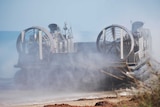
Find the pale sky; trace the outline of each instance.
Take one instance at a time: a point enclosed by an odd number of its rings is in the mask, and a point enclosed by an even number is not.
[[[140,20],[144,21],[146,23],[154,23],[155,21],[159,21],[160,17],[160,1],[158,0],[1,0],[0,3],[0,12],[1,16],[0,21],[0,30],[14,30],[18,31],[30,26],[37,25],[47,27],[48,24],[52,23],[56,23],[62,26],[64,22],[65,21],[72,25],[73,29],[77,31],[81,31],[85,30],[89,31],[100,30],[104,27],[111,24],[115,23],[118,24],[129,25],[131,20],[133,21]]]
[[[34,26],[41,26],[48,29],[48,24],[52,23],[56,23],[62,28],[65,21],[71,26],[73,30],[73,34],[76,41],[96,41],[97,35],[103,28],[108,26],[112,24],[119,24],[127,27],[130,31],[131,27],[131,22],[138,21],[142,21],[145,23],[145,27],[151,29],[153,48],[153,53],[156,57],[160,59],[160,0],[0,0],[0,31],[20,31],[29,27]],[[86,33],[88,35],[86,38]]]
[[[26,28],[37,25],[40,26],[47,28],[48,24],[53,23],[57,23],[62,29],[64,22],[66,22],[72,26],[73,32],[75,36],[75,38],[80,40],[85,39],[86,42],[87,40],[88,39],[95,40],[98,34],[103,28],[112,24],[119,24],[124,26],[128,28],[129,30],[131,27],[131,21],[133,22],[138,20],[139,21],[143,21],[145,22],[145,26],[149,28],[154,30],[160,28],[160,20],[159,22],[160,16],[160,0],[1,0],[0,3],[0,31],[6,30],[4,31],[20,31]],[[89,33],[93,35],[93,37],[88,38],[82,37],[84,36],[80,34],[83,33]],[[78,37],[76,38],[76,34]]]

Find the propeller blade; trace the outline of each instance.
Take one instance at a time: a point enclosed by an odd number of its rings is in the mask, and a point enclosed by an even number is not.
[[[38,34],[39,36],[39,57],[41,61],[43,59],[42,48],[42,31],[37,32],[40,34]]]
[[[116,37],[115,36],[115,27],[113,27],[111,28],[113,37],[113,41],[115,41]]]
[[[107,30],[103,29],[103,34],[102,32],[103,38],[103,44],[105,44],[106,38],[106,31]]]
[[[120,39],[121,37],[120,44],[120,55],[121,59],[124,59],[123,46],[123,30],[121,28],[121,35]]]

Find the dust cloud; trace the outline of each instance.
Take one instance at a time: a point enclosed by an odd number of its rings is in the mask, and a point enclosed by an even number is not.
[[[31,61],[35,63],[30,62],[31,59],[25,59],[26,64],[22,63],[26,66],[29,64],[28,68],[27,66],[18,71],[15,75],[15,80],[17,87],[19,87],[29,89],[48,89],[57,92],[65,91],[70,92],[92,91],[105,90],[116,88],[114,86],[114,79],[110,77],[104,73],[99,70],[104,69],[112,65],[107,61],[114,61],[112,56],[111,58],[111,56],[107,58],[103,55],[100,53],[95,51],[96,49],[96,44],[94,44],[94,48],[92,49],[88,49],[88,46],[85,50],[83,46],[83,51],[76,53],[72,53],[68,54],[66,53],[62,53],[50,55],[49,59],[44,59],[44,61],[42,62],[38,60],[39,61]],[[94,51],[96,52],[91,52],[90,50]],[[112,71],[113,73],[117,71]]]
[[[25,62],[21,63],[25,66],[21,66],[21,68],[13,68],[19,61],[18,57],[18,53],[16,51],[16,38],[11,38],[13,39],[9,41],[7,37],[5,41],[1,47],[1,53],[1,57],[3,57],[3,60],[1,60],[1,68],[0,75],[1,73],[0,84],[0,106],[3,105],[22,103],[23,104],[29,102],[33,102],[39,100],[45,100],[43,99],[62,97],[72,95],[75,93],[80,93],[98,91],[113,90],[116,86],[117,79],[111,77],[100,71],[100,70],[109,66],[109,61],[113,60],[113,56],[106,57],[101,54],[97,52],[96,43],[90,43],[93,44],[92,50],[90,47],[85,48],[81,47],[83,51],[77,49],[78,53],[64,54],[57,54],[51,55],[43,61],[38,60],[36,54],[33,55],[29,58],[25,58]],[[17,33],[15,37],[19,36]],[[116,72],[116,70],[112,72]]]
[[[105,69],[106,67],[111,66],[108,61],[113,61],[113,57],[109,57],[107,58],[98,52],[95,52],[96,46],[96,44],[94,44],[94,48],[93,49],[89,49],[87,48],[82,51],[78,53],[64,54],[56,54],[52,55],[48,58],[43,61],[35,60],[33,60],[37,58],[29,59],[25,59],[25,63],[23,63],[25,66],[17,70],[14,77],[10,79],[1,79],[0,82],[0,105],[12,105],[34,103],[40,102],[44,101],[55,100],[63,98],[69,99],[71,95],[72,96],[75,96],[84,94],[84,93],[101,91],[112,90],[118,86],[119,82],[119,80],[113,78],[100,71],[103,67]],[[114,73],[115,72],[118,76],[118,74],[115,69]],[[90,50],[94,51],[94,52],[88,51]]]

